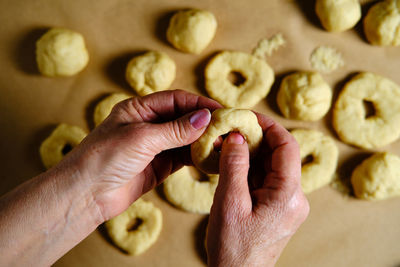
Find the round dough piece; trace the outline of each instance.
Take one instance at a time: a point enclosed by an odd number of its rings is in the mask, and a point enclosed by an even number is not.
[[[373,155],[365,160],[359,165],[355,169],[352,174],[351,181],[356,197],[358,198],[370,200],[379,200],[386,199],[391,197],[400,196],[400,158],[396,155],[386,152],[380,152]]]
[[[188,53],[199,54],[207,47],[214,37],[217,29],[217,22],[214,15],[210,11],[195,9],[191,9],[187,10],[178,11],[171,19],[167,31],[167,39],[177,49]]]
[[[48,169],[59,163],[67,153],[75,147],[86,137],[87,133],[79,127],[66,124],[59,124],[56,128],[50,135],[50,136],[43,141],[41,145],[39,150],[42,161],[45,167]]]
[[[384,146],[396,140],[400,135],[400,87],[390,80],[376,74],[366,72],[358,74],[345,85],[336,102],[333,112],[333,125],[340,139],[347,143],[363,148],[369,149]],[[373,104],[374,114],[368,115],[368,111],[364,106],[365,103]]]
[[[119,215],[113,218],[105,223],[109,236],[118,247],[132,255],[137,255],[146,251],[149,247],[155,243],[162,229],[162,215],[161,210],[153,205],[153,203],[138,199],[126,210]],[[133,227],[133,229],[129,229]]]
[[[174,61],[165,53],[157,51],[150,51],[142,55],[132,58],[127,65],[126,74],[126,79],[130,85],[136,92],[138,95],[143,96],[159,91],[167,90],[171,85],[175,78],[176,74],[176,66]]]
[[[218,184],[218,175],[209,175],[203,174],[193,167],[185,166],[176,172],[170,175],[163,183],[164,192],[167,200],[177,207],[186,211],[197,213],[209,213],[212,205],[215,191]],[[196,177],[201,177],[206,175],[207,179],[206,181],[200,181],[196,180]]]
[[[95,126],[97,126],[105,120],[111,112],[114,106],[118,103],[122,101],[132,97],[130,95],[122,93],[115,93],[110,95],[98,103],[95,108],[94,113],[94,120]]]
[[[338,149],[333,139],[316,130],[296,129],[290,132],[295,138],[299,144],[300,150],[300,155],[303,162],[301,172],[301,185],[304,193],[309,193],[326,185],[332,181],[337,166],[338,156],[339,154]]]
[[[400,0],[386,0],[377,2],[374,6],[370,8],[367,14],[364,19],[364,31],[367,39],[370,43],[374,45],[385,46],[400,46]]]
[[[340,32],[345,31],[354,27],[361,18],[361,6],[358,0],[317,0],[316,2],[315,9],[316,13],[320,20],[322,25],[327,31],[336,32]]]
[[[220,156],[218,152],[214,150],[214,141],[220,136],[232,132],[239,132],[244,137],[248,144],[249,150],[251,155],[255,155],[263,137],[263,132],[261,127],[258,123],[258,120],[255,114],[251,110],[229,109],[217,109],[212,114],[211,121],[205,132],[203,134],[198,140],[191,145],[191,155],[193,163],[197,168],[206,173],[219,173],[219,158]]]
[[[36,59],[39,70],[43,75],[50,76],[71,76],[76,74],[85,68],[89,60],[89,55],[85,45],[84,37],[79,33],[68,29],[58,28],[52,28],[43,35],[36,43]]]
[[[274,72],[270,66],[265,61],[247,53],[224,51],[215,56],[208,64],[205,70],[205,84],[208,94],[213,98],[218,101],[226,107],[247,108],[251,108],[263,98],[267,96],[274,81]],[[240,73],[243,77],[245,81],[238,86],[229,81],[228,75],[236,72]]]
[[[285,77],[282,82],[277,97],[277,103],[282,113],[286,118],[293,119],[311,121],[315,121],[321,119],[328,111],[331,105],[332,91],[327,83],[325,82],[320,74],[315,72],[296,72]]]

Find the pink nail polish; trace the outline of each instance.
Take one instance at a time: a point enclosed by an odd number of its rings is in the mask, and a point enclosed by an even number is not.
[[[202,109],[193,114],[190,118],[190,122],[192,126],[196,129],[200,129],[206,126],[210,122],[211,116],[211,115],[208,109]]]
[[[230,144],[243,144],[245,140],[244,141],[244,137],[239,133],[234,132],[230,133],[227,139],[227,142]]]

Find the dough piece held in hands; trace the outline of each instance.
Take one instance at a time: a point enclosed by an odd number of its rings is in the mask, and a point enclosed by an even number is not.
[[[209,11],[197,9],[190,9],[177,12],[171,19],[167,31],[167,39],[177,49],[188,53],[199,54],[207,47],[214,37],[217,29],[217,22],[214,15]]]
[[[39,70],[43,75],[50,76],[71,76],[76,74],[85,68],[89,60],[89,55],[85,45],[84,37],[79,33],[68,29],[60,28],[52,28],[43,35],[36,43],[36,59]]]
[[[122,93],[115,93],[110,95],[98,103],[95,108],[94,113],[94,120],[95,126],[97,126],[105,120],[111,112],[114,106],[120,102],[127,99],[133,97],[129,95]]]
[[[356,197],[358,198],[370,200],[381,200],[396,196],[400,196],[400,157],[391,153],[385,152],[379,152],[366,159],[359,165],[355,169],[352,174],[351,181]]]
[[[200,213],[209,213],[212,205],[215,191],[218,184],[218,175],[208,175],[204,174],[192,167],[185,166],[171,175],[164,181],[163,186],[164,192],[167,200],[179,208],[189,212]],[[207,180],[203,181],[195,179],[199,177],[206,176]]]
[[[109,236],[118,247],[132,255],[137,255],[146,251],[149,247],[155,243],[162,229],[162,215],[161,210],[154,206],[153,203],[138,199],[126,210],[119,215],[113,218],[105,223]],[[130,228],[134,227],[134,229]]]
[[[176,66],[174,61],[165,53],[157,51],[150,51],[146,53],[135,57],[130,60],[127,66],[126,73],[126,79],[130,85],[138,95],[143,96],[156,92],[166,90],[170,87],[176,76]]]
[[[345,31],[354,27],[361,18],[361,6],[358,0],[316,0],[315,11],[320,20],[322,25],[327,31],[336,32],[340,32]]]
[[[314,121],[318,120],[324,116],[330,108],[332,96],[332,91],[328,84],[325,82],[320,74],[315,72],[296,72],[285,77],[282,81],[277,97],[277,103],[282,113],[286,118],[310,121]]]

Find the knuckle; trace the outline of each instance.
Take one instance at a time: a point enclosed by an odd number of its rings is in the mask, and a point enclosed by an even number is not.
[[[171,137],[179,143],[185,143],[188,138],[190,135],[189,131],[185,125],[181,120],[174,120],[176,121],[172,121],[170,125],[171,126],[171,130],[168,132],[172,135]]]

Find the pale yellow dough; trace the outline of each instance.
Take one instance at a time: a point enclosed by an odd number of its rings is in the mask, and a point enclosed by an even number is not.
[[[303,160],[312,155],[312,161],[302,166],[301,173],[301,185],[304,193],[309,193],[330,183],[334,176],[336,170],[339,152],[337,147],[333,139],[316,130],[297,129],[290,132],[299,144],[300,148],[300,155]]]
[[[209,213],[213,202],[214,193],[218,183],[218,175],[208,175],[200,173],[196,168],[186,166],[171,175],[164,181],[163,186],[165,195],[169,202],[183,210],[196,213]],[[207,181],[199,181],[195,179],[203,176],[207,176]]]
[[[377,148],[388,144],[396,140],[400,135],[400,87],[392,81],[376,74],[367,72],[358,74],[345,85],[338,98],[335,104],[333,112],[333,125],[340,139],[345,142],[365,149]],[[375,110],[375,115],[366,117],[367,113],[363,103],[364,100],[372,103]]]
[[[385,46],[400,46],[400,0],[386,0],[377,2],[374,6],[370,8],[367,14],[364,19],[364,30],[366,37],[370,43],[374,45]]]
[[[376,153],[362,162],[361,164],[356,167],[352,174],[351,180],[356,197],[358,198],[370,200],[381,200],[396,196],[400,196],[400,158],[396,155],[386,152]]]
[[[315,9],[316,13],[320,20],[322,25],[327,31],[336,32],[341,32],[353,28],[361,18],[361,6],[359,0],[317,0],[316,2]]]
[[[199,54],[207,47],[214,37],[217,29],[217,22],[214,15],[209,11],[197,9],[190,9],[177,12],[171,19],[167,31],[167,39],[177,49],[188,53]]]
[[[138,199],[125,211],[119,215],[113,218],[105,223],[109,236],[117,246],[132,255],[137,255],[146,251],[149,247],[155,243],[162,229],[162,215],[161,210],[153,205],[153,203]],[[132,230],[128,229],[139,219],[141,222],[137,229]]]
[[[97,126],[106,119],[111,112],[114,106],[118,103],[131,97],[130,95],[122,93],[115,93],[110,95],[98,103],[95,108],[94,113],[94,120],[95,126]]]
[[[310,61],[311,65],[314,69],[324,73],[329,73],[343,66],[344,66],[344,61],[342,56],[340,52],[338,52],[335,48],[326,46],[320,46],[313,50],[313,51],[310,56]]]
[[[87,133],[79,127],[66,124],[59,124],[56,128],[42,143],[39,150],[42,161],[45,167],[48,169],[52,167],[61,161],[65,155],[63,151],[68,145],[71,149],[75,147],[86,137]]]
[[[274,81],[274,72],[270,66],[265,61],[247,53],[239,52],[224,51],[215,56],[208,64],[205,70],[205,83],[206,89],[209,95],[226,107],[246,108],[250,108],[257,104],[261,99],[267,96]],[[228,76],[232,72],[239,72],[246,80],[238,86],[235,85],[229,81]]]
[[[220,156],[218,152],[214,150],[214,141],[220,136],[232,132],[240,132],[247,142],[251,156],[255,153],[261,143],[263,136],[263,132],[261,127],[258,123],[258,120],[255,114],[251,110],[229,109],[217,109],[212,114],[211,121],[205,132],[203,134],[198,140],[191,145],[191,155],[193,163],[197,168],[206,173],[219,173],[219,158]]]
[[[277,103],[282,113],[286,118],[310,121],[314,121],[318,120],[324,116],[330,108],[332,96],[332,90],[319,73],[313,72],[296,72],[285,77],[282,81],[277,97]]]
[[[261,59],[265,59],[265,56],[271,56],[274,51],[278,50],[281,46],[285,45],[286,41],[281,33],[277,33],[270,38],[264,38],[260,40],[257,46],[253,51],[252,54],[257,57]]]
[[[166,90],[170,87],[176,76],[176,66],[174,61],[165,53],[157,51],[150,51],[142,55],[132,58],[129,62],[126,69],[126,79],[130,85],[138,95],[142,96],[156,92]]]
[[[52,28],[43,35],[36,43],[36,59],[39,70],[43,75],[50,76],[72,76],[84,69],[89,60],[89,55],[85,45],[84,37],[79,33],[68,29],[60,28]]]

